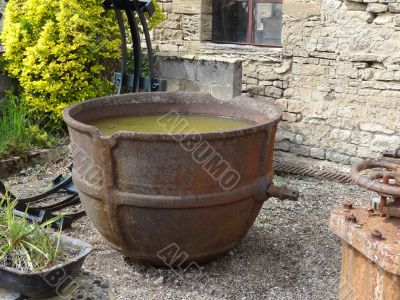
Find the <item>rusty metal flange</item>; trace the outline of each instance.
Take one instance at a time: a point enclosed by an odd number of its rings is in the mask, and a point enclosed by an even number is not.
[[[372,160],[366,160],[354,165],[351,171],[350,175],[353,181],[357,184],[367,189],[375,192],[383,196],[388,196],[396,198],[400,198],[400,164],[394,161]],[[391,171],[377,172],[373,172],[370,176],[362,175],[361,172],[368,169],[373,169],[376,168],[385,168]],[[390,179],[395,180],[395,184],[390,184]],[[383,182],[377,181],[381,178]]]

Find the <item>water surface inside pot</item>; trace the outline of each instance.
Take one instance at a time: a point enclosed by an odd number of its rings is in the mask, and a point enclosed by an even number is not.
[[[184,113],[180,114],[172,113],[167,113],[165,114],[133,115],[125,116],[110,117],[89,122],[89,124],[96,127],[105,134],[109,136],[119,131],[166,134],[202,133],[213,132],[218,132],[234,130],[250,127],[257,124],[247,120],[213,115],[197,114],[192,114]]]

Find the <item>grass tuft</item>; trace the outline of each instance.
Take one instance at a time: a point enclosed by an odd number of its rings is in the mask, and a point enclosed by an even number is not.
[[[49,220],[42,224],[31,223],[26,220],[25,215],[21,218],[14,215],[14,209],[18,200],[11,200],[6,194],[0,202],[1,211],[0,212],[0,265],[9,267],[26,272],[33,272],[53,267],[64,260],[64,250],[61,244],[61,230],[55,235],[49,226],[58,220],[63,216],[58,216]]]

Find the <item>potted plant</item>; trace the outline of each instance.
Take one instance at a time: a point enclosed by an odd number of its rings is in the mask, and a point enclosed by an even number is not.
[[[74,278],[80,270],[84,260],[92,249],[91,245],[85,242],[62,235],[60,231],[55,233],[51,230],[49,225],[56,221],[61,217],[56,217],[42,224],[31,223],[27,221],[25,217],[18,217],[14,215],[14,211],[17,200],[11,201],[7,195],[0,202],[0,285],[9,290],[14,291],[22,295],[34,298],[40,298],[61,295],[72,288],[76,288],[76,284]]]

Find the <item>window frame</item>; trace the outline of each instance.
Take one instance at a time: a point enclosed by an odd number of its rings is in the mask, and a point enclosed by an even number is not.
[[[255,23],[254,25],[255,3],[279,3],[283,5],[283,0],[229,0],[232,1],[243,2],[247,2],[249,9],[248,15],[247,34],[246,32],[247,42],[236,42],[222,41],[218,41],[214,40],[212,31],[212,37],[211,41],[214,43],[223,44],[228,44],[247,45],[260,47],[277,48],[282,48],[282,45],[280,45],[258,44],[254,42],[254,29]],[[215,11],[216,0],[213,0],[212,4],[213,6],[213,11]],[[214,30],[214,27],[211,28]]]

